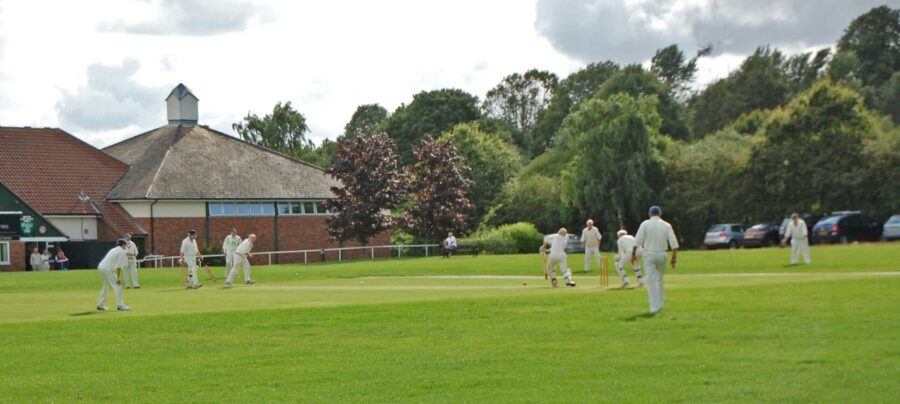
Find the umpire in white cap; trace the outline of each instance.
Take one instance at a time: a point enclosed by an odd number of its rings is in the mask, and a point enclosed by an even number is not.
[[[643,255],[644,269],[647,279],[647,288],[651,315],[657,314],[664,306],[664,289],[663,278],[666,262],[666,252],[669,247],[672,251],[671,262],[672,269],[676,267],[678,243],[671,225],[660,218],[661,210],[660,206],[652,206],[649,210],[649,219],[641,223],[635,238],[636,243],[631,252],[631,259],[633,264],[637,262],[637,252],[639,247],[644,249]]]

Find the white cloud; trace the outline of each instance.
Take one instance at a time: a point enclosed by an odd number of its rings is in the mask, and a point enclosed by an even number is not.
[[[227,0],[161,0],[147,5],[134,5],[139,8],[148,8],[147,12],[156,15],[150,19],[143,18],[144,13],[136,13],[140,18],[136,21],[129,22],[123,19],[113,21],[103,20],[96,26],[102,31],[121,32],[133,34],[205,36],[245,30],[253,19],[267,21],[271,20],[271,15],[266,8],[246,2]]]

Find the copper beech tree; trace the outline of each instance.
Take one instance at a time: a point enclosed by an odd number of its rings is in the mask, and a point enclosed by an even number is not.
[[[385,134],[359,134],[354,137],[344,137],[337,143],[337,162],[325,171],[341,182],[341,187],[330,187],[335,197],[325,202],[325,208],[335,213],[327,218],[327,230],[333,239],[340,241],[355,239],[363,244],[380,233],[393,227],[393,219],[386,211],[394,208],[403,200],[404,194],[403,175],[398,166],[398,158],[394,141]]]
[[[426,135],[421,144],[413,146],[413,163],[405,167],[405,174],[408,181],[409,206],[402,218],[403,226],[410,234],[424,239],[439,240],[446,236],[448,231],[461,232],[466,230],[468,214],[473,207],[466,193],[472,182],[466,178],[469,170],[450,139],[443,141],[437,141]]]

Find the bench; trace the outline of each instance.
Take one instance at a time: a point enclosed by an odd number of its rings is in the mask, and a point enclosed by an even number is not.
[[[478,242],[459,242],[455,251],[454,254],[470,254],[474,257],[478,256],[480,250],[480,246]],[[448,257],[448,250],[441,246],[441,252],[444,257]]]

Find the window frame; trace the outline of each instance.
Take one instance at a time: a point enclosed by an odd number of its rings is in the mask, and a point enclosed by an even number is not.
[[[0,265],[11,265],[10,242],[8,241],[0,241]],[[5,260],[3,259],[4,255],[3,250],[5,250]]]

